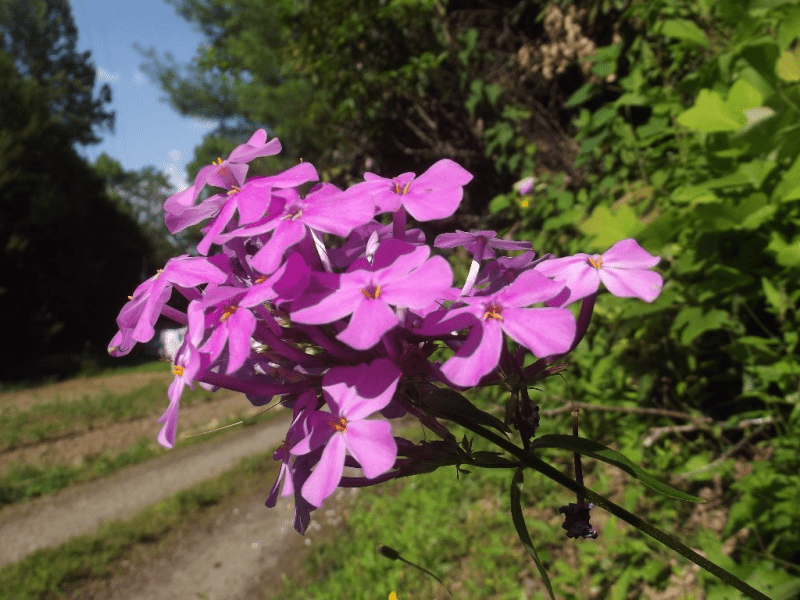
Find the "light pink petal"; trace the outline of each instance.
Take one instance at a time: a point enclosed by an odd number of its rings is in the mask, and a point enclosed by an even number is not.
[[[657,265],[661,257],[651,255],[643,249],[639,245],[634,239],[624,239],[613,245],[609,250],[602,254],[602,268],[630,269],[649,269]]]
[[[619,297],[636,297],[651,303],[660,293],[663,286],[663,279],[661,275],[653,271],[647,270],[604,268],[600,272],[600,279],[612,294]]]
[[[301,494],[308,502],[317,507],[321,506],[325,499],[332,494],[341,480],[346,452],[346,445],[342,435],[338,434],[333,436],[325,447],[319,462],[302,487]]]
[[[349,422],[343,436],[349,452],[354,456],[361,466],[365,476],[371,479],[389,471],[393,467],[397,454],[397,446],[392,434],[389,422],[380,420],[361,420]]]
[[[513,340],[526,347],[537,357],[541,357],[562,354],[568,351],[575,337],[576,325],[574,317],[568,309],[560,308],[505,308],[503,316],[502,328]]]
[[[524,307],[535,303],[544,302],[554,297],[564,288],[564,284],[554,281],[537,271],[529,270],[521,273],[512,284],[501,291],[497,295],[503,305],[508,306]]]
[[[371,300],[365,299],[357,307],[353,314],[348,325],[336,338],[355,349],[364,350],[371,348],[379,341],[382,335],[398,324],[399,320],[392,309],[379,299]]]

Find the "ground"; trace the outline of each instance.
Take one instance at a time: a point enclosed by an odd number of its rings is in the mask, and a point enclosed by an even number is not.
[[[214,600],[264,599],[265,589],[274,589],[284,573],[298,564],[304,545],[313,540],[320,525],[313,524],[304,538],[292,529],[293,510],[285,503],[269,510],[263,504],[272,482],[264,482],[262,488],[222,503],[171,537],[157,553],[150,553],[108,585],[80,592],[80,598],[118,598],[128,600],[183,598]],[[281,443],[288,423],[288,416],[229,432],[210,441],[164,452],[162,456],[118,472],[103,479],[72,486],[56,494],[0,509],[0,566],[16,561],[38,548],[55,546],[73,535],[89,533],[102,522],[128,518],[162,498],[223,472],[245,456],[267,452]],[[144,435],[155,436],[160,426],[150,418],[112,424],[104,428],[61,439],[53,440],[0,454],[0,466],[14,460],[53,457],[70,463],[88,454],[125,448]],[[135,389],[155,380],[164,380],[165,388],[172,377],[159,373],[141,373],[74,380],[24,391],[0,393],[0,407],[17,406],[21,408],[56,398],[66,401],[109,390],[120,391]],[[217,401],[193,405],[180,412],[180,431],[200,431],[213,428],[220,419],[241,409],[247,402],[241,394],[221,393]],[[327,513],[328,520],[336,519],[336,510]]]

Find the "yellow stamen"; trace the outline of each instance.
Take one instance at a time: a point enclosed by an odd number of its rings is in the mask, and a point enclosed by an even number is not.
[[[227,191],[227,196],[231,196],[241,191],[240,187],[236,186],[232,186],[230,190]]]
[[[596,261],[591,257],[588,258],[589,262],[594,268],[598,269],[598,270],[602,268],[602,256],[599,256],[597,260]]]
[[[303,213],[302,209],[297,208],[293,208],[288,211],[282,218],[283,221],[288,219],[295,220],[300,217]]]
[[[360,290],[363,295],[368,299],[376,299],[380,296],[381,290],[381,286],[369,286]]]
[[[343,417],[336,421],[330,421],[331,427],[336,431],[344,433],[347,427],[347,420]]]
[[[484,321],[491,319],[495,319],[503,322],[503,308],[495,303],[491,303],[486,309],[484,316]]]
[[[259,284],[262,283],[268,279],[268,276],[264,275],[257,277],[254,282],[255,284]]]
[[[223,322],[225,321],[236,312],[238,307],[234,306],[229,306],[225,307],[222,314],[219,321]]]
[[[172,371],[174,375],[179,376],[183,376],[185,369],[183,366],[178,365],[174,365],[173,369]]]
[[[411,184],[410,180],[406,185],[403,190],[403,193],[404,195],[408,193],[410,186],[410,182]]]

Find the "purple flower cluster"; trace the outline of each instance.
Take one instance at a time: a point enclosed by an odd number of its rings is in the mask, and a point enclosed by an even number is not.
[[[175,442],[181,393],[187,384],[242,391],[255,406],[277,401],[294,411],[284,444],[274,454],[282,469],[266,503],[272,507],[280,496],[295,496],[295,528],[304,532],[311,513],[340,485],[366,485],[435,468],[437,461],[453,463],[452,456],[438,456],[435,443],[415,444],[393,435],[390,421],[409,414],[439,434],[446,430],[421,399],[442,388],[463,389],[541,374],[542,369],[524,365],[531,354],[541,363],[569,352],[586,330],[566,304],[595,296],[601,281],[613,294],[652,301],[660,292],[662,278],[650,270],[658,261],[631,240],[622,240],[604,255],[535,259],[529,243],[498,239],[492,230],[439,235],[432,246],[444,248],[464,247],[474,258],[466,282],[455,288],[449,261],[433,254],[421,230],[408,228],[408,216],[423,222],[453,216],[472,175],[451,160],[440,160],[419,176],[409,172],[390,179],[367,173],[364,181],[345,190],[320,182],[313,164],[302,163],[274,176],[245,178],[250,160],[280,152],[280,144],[261,129],[227,158],[201,169],[193,185],[165,201],[166,221],[172,233],[207,220],[196,256],[178,256],[136,290],[117,318],[119,329],[108,350],[117,357],[153,337],[155,322],[161,314],[187,327],[186,337],[173,362],[174,381],[168,392],[170,404],[163,416],[159,442],[170,448]],[[189,300],[186,313],[168,305],[174,290]],[[523,252],[515,257],[497,257],[494,250]],[[218,189],[198,203],[205,185]],[[346,476],[344,467],[360,470]]]

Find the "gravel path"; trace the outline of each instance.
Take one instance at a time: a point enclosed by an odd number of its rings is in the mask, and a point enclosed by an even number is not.
[[[246,456],[268,451],[281,443],[289,421],[281,418],[256,426],[247,427],[239,434],[173,451],[153,460],[120,471],[104,479],[70,487],[55,495],[36,499],[30,502],[6,507],[0,511],[0,566],[15,562],[39,548],[55,546],[72,536],[90,532],[104,521],[127,518],[161,499],[202,481],[218,475]]]

